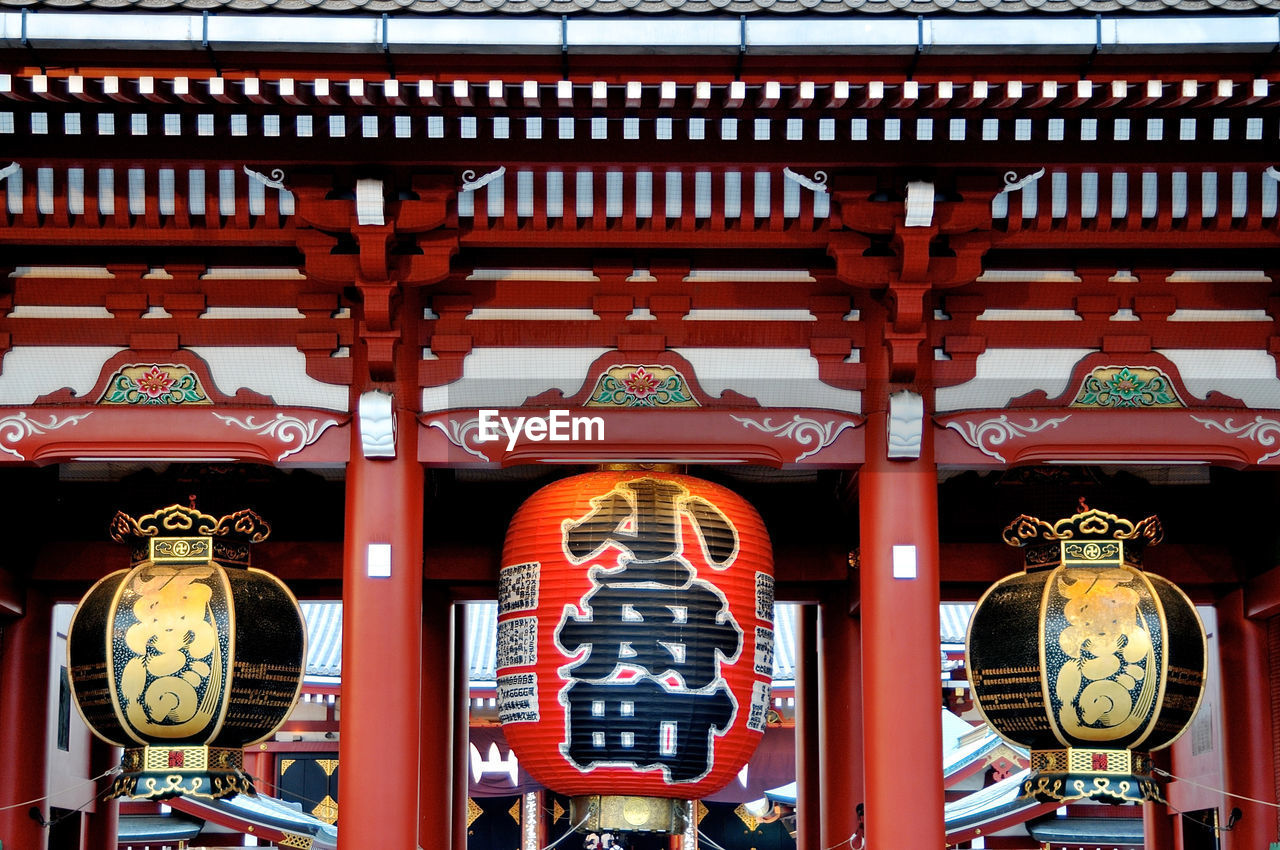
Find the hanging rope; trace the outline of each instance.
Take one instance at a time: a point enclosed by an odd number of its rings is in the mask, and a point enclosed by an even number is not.
[[[590,819],[590,810],[581,820],[552,843],[540,849],[543,850],[551,850],[571,836],[575,834],[577,830]]]
[[[699,839],[699,844],[705,843],[710,846],[711,850],[726,850],[723,847],[710,838],[703,832],[701,830],[697,830],[697,834]]]
[[[1280,809],[1280,804],[1270,801],[1262,800],[1234,793],[1177,776],[1169,772],[1159,768],[1154,768],[1153,772],[1180,782],[1185,782],[1190,785],[1206,790],[1217,792],[1229,797],[1239,799],[1274,808]]]
[[[836,850],[847,846],[853,850],[862,850],[866,845],[862,842],[854,843],[858,837],[856,833],[847,839],[829,847],[823,850]],[[727,850],[699,830],[698,835],[701,843],[705,843],[711,846],[711,850]]]
[[[29,806],[75,790],[86,784],[94,783],[104,778],[117,771],[119,767],[113,766],[101,774],[88,780],[84,780],[54,793],[26,801],[12,804],[4,806],[0,806],[0,811],[5,811],[26,806]],[[87,805],[90,800],[83,805]]]

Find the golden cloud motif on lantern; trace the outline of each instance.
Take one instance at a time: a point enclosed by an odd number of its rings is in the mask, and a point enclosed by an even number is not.
[[[161,798],[184,795],[213,798],[254,792],[251,778],[243,771],[243,746],[269,738],[288,716],[300,690],[305,659],[305,628],[297,602],[286,586],[271,574],[249,566],[249,547],[269,535],[269,526],[247,509],[219,519],[176,504],[137,519],[119,512],[112,521],[112,538],[131,547],[131,569],[111,573],[93,586],[79,604],[68,631],[69,672],[74,700],[88,727],[104,741],[124,748],[121,773],[110,795]]]
[[[1135,523],[1101,511],[1087,509],[1053,524],[1024,514],[1004,529],[1005,542],[1025,549],[1025,572],[1001,579],[981,598],[971,618],[966,643],[966,660],[980,713],[1005,740],[1031,748],[1031,776],[1023,783],[1022,796],[1057,802],[1085,798],[1114,803],[1162,799],[1152,773],[1150,752],[1171,745],[1192,721],[1203,692],[1206,672],[1206,643],[1203,627],[1192,603],[1174,583],[1142,569],[1143,549],[1162,540],[1163,530],[1154,516]]]
[[[591,830],[683,832],[688,801],[718,791],[741,770],[761,738],[769,705],[773,650],[773,579],[771,547],[759,514],[740,497],[722,487],[692,477],[634,468],[574,476],[544,487],[522,505],[509,526],[500,574],[497,672],[499,709],[506,736],[526,769],[541,783],[572,798],[570,821]]]

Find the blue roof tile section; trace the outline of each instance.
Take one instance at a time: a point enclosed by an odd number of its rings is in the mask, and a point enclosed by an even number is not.
[[[338,679],[341,674],[342,607],[341,602],[305,602],[301,604],[308,631],[307,678],[314,683]],[[468,603],[467,632],[470,681],[474,684],[494,683],[496,678],[496,632],[497,606],[494,602]],[[780,604],[775,607],[775,648],[773,681],[778,684],[791,684],[795,680],[797,605]],[[974,605],[947,603],[941,606],[941,643],[962,643]]]
[[[410,16],[451,16],[526,17],[655,15],[701,17],[740,15],[780,16],[861,14],[881,16],[1034,15],[1154,14],[1161,15],[1193,13],[1261,13],[1280,8],[1280,0],[0,0],[0,8],[119,10],[198,12],[206,10],[232,12],[384,14]]]

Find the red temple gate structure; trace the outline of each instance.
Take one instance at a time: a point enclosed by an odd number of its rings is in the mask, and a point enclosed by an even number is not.
[[[852,846],[861,804],[870,848],[944,846],[938,601],[969,600],[1018,564],[998,530],[1023,510],[1071,512],[1077,501],[1131,515],[1160,514],[1170,532],[1154,567],[1215,612],[1222,687],[1167,761],[1170,806],[1146,807],[1147,848],[1204,847],[1181,812],[1218,813],[1220,846],[1242,850],[1278,840],[1280,572],[1275,569],[1280,416],[1277,162],[1280,24],[1269,2],[906,2],[579,2],[105,2],[0,0],[0,266],[0,452],[10,544],[0,574],[0,841],[18,850],[114,846],[115,807],[98,803],[73,839],[52,837],[46,800],[60,775],[38,730],[53,701],[43,688],[51,610],[121,563],[104,532],[111,514],[196,498],[206,512],[251,506],[276,526],[259,559],[304,598],[344,601],[339,848],[466,848],[466,691],[460,601],[493,598],[502,533],[515,507],[542,482],[604,462],[674,463],[734,488],[760,509],[774,539],[778,599],[804,603],[797,674],[798,847]],[[94,749],[79,778],[105,771],[111,755]]]

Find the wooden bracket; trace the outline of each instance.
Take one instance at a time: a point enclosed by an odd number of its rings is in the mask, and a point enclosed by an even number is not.
[[[401,287],[433,284],[448,277],[452,256],[458,252],[457,233],[442,229],[447,222],[447,207],[457,190],[452,178],[421,174],[413,179],[411,197],[387,202],[381,223],[360,224],[354,199],[331,199],[324,183],[313,178],[296,187],[298,216],[312,227],[299,233],[297,244],[303,254],[308,278],[342,286],[355,284],[363,300],[363,320],[359,326],[359,336],[366,346],[371,379],[387,382],[395,379],[395,349],[403,334],[396,321]],[[401,239],[412,239],[416,251],[399,255],[392,253]],[[333,253],[344,240],[355,241],[355,253]]]

